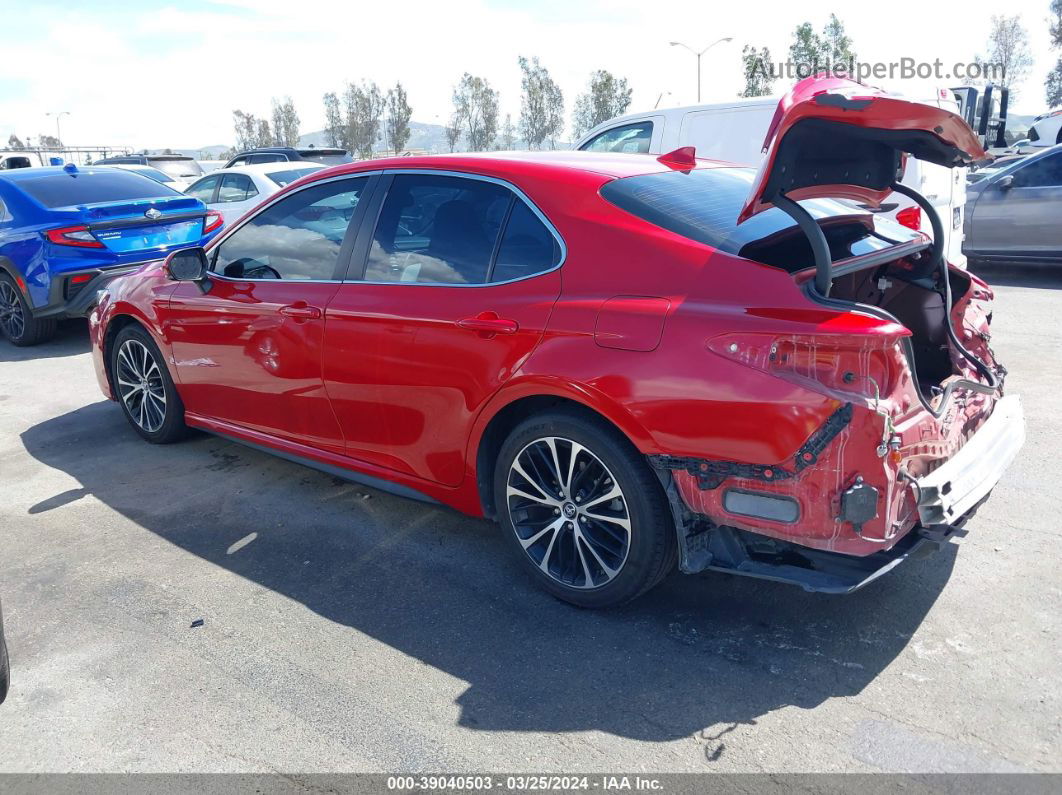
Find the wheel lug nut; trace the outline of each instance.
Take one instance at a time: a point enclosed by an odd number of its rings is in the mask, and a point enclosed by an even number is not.
[[[561,512],[560,508],[555,508],[554,511],[555,515],[559,515]]]

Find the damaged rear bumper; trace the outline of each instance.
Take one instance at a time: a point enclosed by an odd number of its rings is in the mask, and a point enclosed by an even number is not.
[[[918,508],[921,523],[926,526],[945,525],[964,515],[987,496],[1016,456],[1025,441],[1025,423],[1019,395],[1011,395],[998,400],[989,418],[947,462],[916,481],[919,493]]]

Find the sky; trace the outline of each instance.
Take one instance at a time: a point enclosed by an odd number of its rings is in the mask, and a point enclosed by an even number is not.
[[[59,112],[65,144],[177,149],[234,143],[233,109],[269,116],[271,97],[293,97],[304,133],[324,128],[322,93],[342,90],[347,81],[373,80],[385,89],[400,80],[407,90],[415,121],[445,124],[451,111],[453,86],[465,71],[485,77],[501,92],[502,113],[519,117],[519,56],[538,56],[561,86],[569,111],[594,69],[607,69],[628,79],[633,90],[631,111],[696,102],[696,60],[689,51],[668,44],[676,39],[697,50],[728,36],[704,55],[702,102],[726,101],[743,86],[740,58],[742,44],[769,46],[776,61],[785,55],[794,27],[807,20],[820,29],[833,11],[844,23],[861,61],[886,62],[908,57],[922,62],[940,58],[947,67],[987,51],[988,23],[1000,4],[981,2],[886,3],[784,2],[714,3],[688,0],[653,3],[642,0],[457,0],[370,2],[355,0],[184,0],[180,2],[128,2],[124,0],[0,0],[0,18],[18,20],[18,37],[5,36],[3,70],[0,74],[0,142],[14,132],[23,138],[55,133],[55,114]],[[1062,52],[1050,50],[1047,28],[1048,0],[1010,0],[1005,13],[1020,15],[1029,33],[1035,64],[1013,109],[1028,114],[1044,112],[1043,79]]]

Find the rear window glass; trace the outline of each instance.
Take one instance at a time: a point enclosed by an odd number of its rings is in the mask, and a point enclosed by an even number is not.
[[[20,181],[18,186],[32,198],[47,208],[61,207],[178,195],[177,192],[147,177],[127,171],[102,170],[96,171],[85,171],[72,175],[64,172]]]
[[[150,165],[178,179],[191,178],[200,176],[204,173],[198,163],[194,159],[188,158],[162,158],[152,157],[148,159]]]
[[[306,175],[321,169],[313,168],[297,168],[281,171],[271,172],[267,175],[270,180],[282,187]]]
[[[299,154],[304,159],[328,165],[333,165],[353,162],[353,160],[348,154],[342,153],[322,153],[310,151],[308,152],[304,151]]]
[[[738,225],[737,217],[750,192],[757,171],[747,168],[695,169],[687,173],[675,171],[618,179],[606,184],[600,194],[611,203],[653,224],[724,252],[789,269],[813,265],[810,247],[793,219],[779,209],[771,208]],[[827,199],[799,202],[820,224],[826,234],[834,260],[865,254],[917,239],[919,233],[869,213],[853,204]]]

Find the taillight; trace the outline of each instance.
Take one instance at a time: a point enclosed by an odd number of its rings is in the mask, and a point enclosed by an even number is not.
[[[204,224],[203,233],[204,235],[220,228],[224,222],[223,217],[220,212],[212,210],[208,210],[204,219]]]
[[[103,244],[98,241],[86,225],[76,225],[48,230],[45,233],[46,238],[52,243],[59,245],[79,247],[98,248],[104,248]]]
[[[911,206],[897,212],[896,216],[896,220],[899,224],[916,231],[921,229],[922,223],[922,211],[920,207],[916,206]]]

